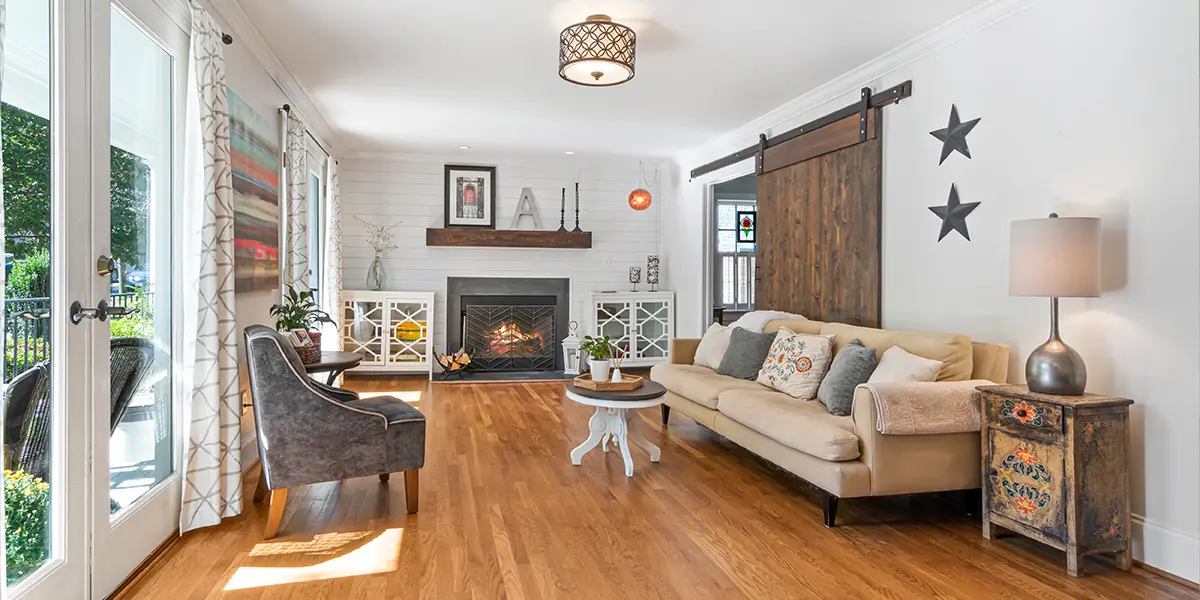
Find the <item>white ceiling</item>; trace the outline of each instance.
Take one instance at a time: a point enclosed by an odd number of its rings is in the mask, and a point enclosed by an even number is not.
[[[238,0],[241,6],[350,151],[397,153],[449,152],[464,144],[481,151],[567,151],[665,156],[700,145],[981,4],[983,0],[752,0]],[[638,37],[637,74],[631,82],[611,88],[587,88],[562,81],[557,74],[558,35],[562,27],[602,12],[635,29]]]

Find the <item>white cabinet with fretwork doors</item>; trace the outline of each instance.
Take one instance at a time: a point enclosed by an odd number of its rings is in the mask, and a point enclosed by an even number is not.
[[[674,332],[674,292],[631,292],[591,293],[588,306],[589,329],[590,335],[608,335],[611,341],[627,352],[627,357],[621,366],[649,366],[668,363],[670,359],[670,340]]]
[[[433,351],[435,297],[433,292],[347,291],[342,291],[342,323],[341,342],[342,350],[361,353],[365,357],[355,372],[426,373],[432,378],[434,360]]]

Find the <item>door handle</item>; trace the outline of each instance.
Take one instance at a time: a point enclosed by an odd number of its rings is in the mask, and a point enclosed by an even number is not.
[[[133,308],[109,305],[106,300],[102,300],[98,303],[96,308],[84,308],[78,300],[72,303],[70,310],[70,318],[73,324],[79,324],[85,319],[96,319],[102,322],[106,321],[110,316],[114,318],[128,316],[140,312],[140,308]]]
[[[108,317],[108,305],[106,301],[102,300],[98,303],[96,308],[84,308],[81,302],[77,301],[73,302],[70,308],[70,319],[72,323],[78,325],[85,319],[96,319],[102,321],[106,321]]]

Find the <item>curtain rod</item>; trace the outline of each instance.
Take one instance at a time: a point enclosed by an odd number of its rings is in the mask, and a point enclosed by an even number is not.
[[[323,145],[319,139],[317,139],[305,126],[305,133],[329,158],[333,158],[332,153]],[[291,105],[285,103],[282,107],[283,110],[290,113],[291,109]]]

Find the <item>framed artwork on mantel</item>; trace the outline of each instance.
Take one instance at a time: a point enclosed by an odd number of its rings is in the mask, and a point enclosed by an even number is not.
[[[454,165],[445,165],[445,227],[470,227],[495,228],[495,207],[496,167]]]

